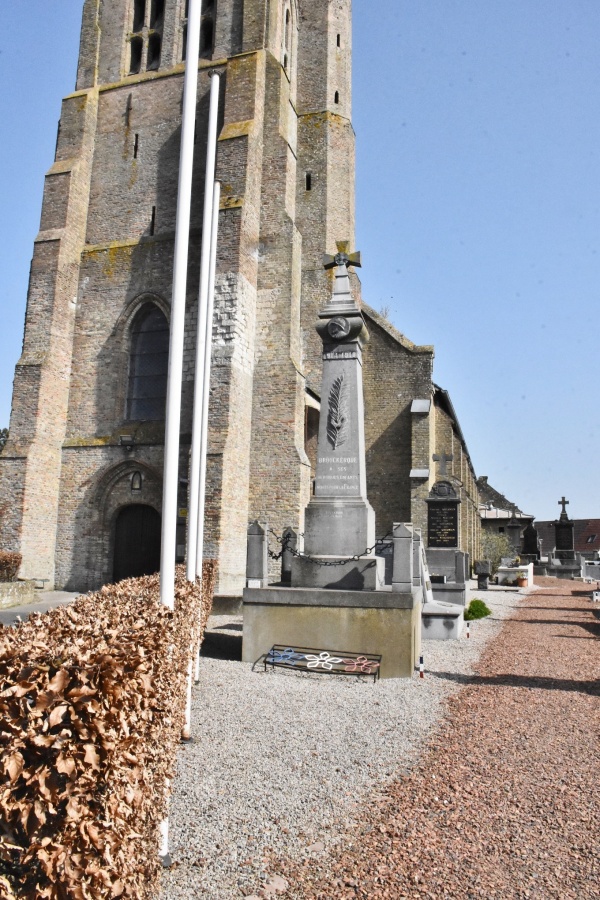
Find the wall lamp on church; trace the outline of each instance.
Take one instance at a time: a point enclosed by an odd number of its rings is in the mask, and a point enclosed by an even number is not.
[[[125,434],[119,435],[119,446],[124,447],[127,452],[132,452],[133,449],[134,439],[133,435]]]

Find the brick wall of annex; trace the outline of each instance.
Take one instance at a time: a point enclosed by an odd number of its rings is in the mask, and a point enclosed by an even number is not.
[[[434,453],[452,455],[452,460],[447,463],[447,479],[452,483],[460,498],[459,517],[460,549],[465,550],[470,554],[471,561],[479,557],[480,545],[480,520],[478,512],[479,498],[474,469],[464,442],[456,427],[455,422],[446,409],[436,401],[433,408],[435,443]],[[439,463],[432,463],[436,468],[436,480],[441,480],[443,476],[438,473]]]
[[[365,438],[366,448],[367,494],[376,514],[376,536],[382,536],[390,530],[394,522],[410,522],[412,513],[410,472],[412,467],[412,419],[410,410],[413,399],[429,396],[431,392],[433,351],[431,347],[419,347],[410,342],[370,307],[362,306],[371,338],[363,352],[363,378],[365,405]]]

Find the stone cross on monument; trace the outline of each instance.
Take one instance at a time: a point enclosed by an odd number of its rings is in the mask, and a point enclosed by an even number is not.
[[[447,463],[453,461],[453,454],[446,454],[445,450],[441,455],[433,454],[432,458],[435,462],[439,462],[440,464],[438,468],[438,475],[444,478],[448,476],[447,467]]]
[[[374,590],[378,588],[380,561],[372,552],[365,556],[365,550],[375,544],[375,513],[367,500],[362,372],[362,348],[370,338],[359,307],[351,293],[348,266],[360,266],[360,253],[348,254],[346,243],[338,243],[338,253],[334,256],[324,255],[324,268],[335,269],[331,297],[321,310],[316,328],[323,342],[323,370],[314,495],[305,509],[304,552],[327,566],[296,557],[292,564],[292,586],[345,587],[349,589]]]
[[[566,511],[566,505],[569,505],[569,501],[565,499],[564,494],[562,498],[557,504],[562,506],[562,510],[560,515],[560,519],[568,519],[568,515]]]

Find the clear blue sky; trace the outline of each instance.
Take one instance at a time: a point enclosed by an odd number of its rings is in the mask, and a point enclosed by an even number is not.
[[[600,285],[600,125],[599,68],[600,4],[595,0],[354,0],[354,124],[357,135],[357,244],[363,255],[363,297],[376,308],[390,306],[393,323],[414,342],[436,345],[435,381],[450,392],[478,475],[487,474],[493,485],[540,519],[555,518],[562,493],[570,500],[569,513],[576,518],[600,517],[600,494],[595,467],[600,432],[595,383],[600,335],[598,316]],[[29,264],[39,218],[44,174],[52,162],[61,99],[74,85],[82,0],[31,0],[4,4],[0,51],[0,113],[3,126],[0,144],[0,263],[3,285],[0,373],[0,427],[8,424],[12,378],[21,343]]]

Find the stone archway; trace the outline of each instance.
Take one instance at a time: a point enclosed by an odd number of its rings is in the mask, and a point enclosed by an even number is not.
[[[127,458],[99,473],[96,481],[90,487],[89,497],[82,511],[81,533],[87,544],[86,565],[80,581],[72,580],[77,589],[96,590],[105,584],[113,582],[115,573],[116,523],[122,509],[139,505],[152,507],[160,522],[162,507],[162,447],[147,448],[155,457],[150,464],[128,454]]]
[[[113,578],[115,582],[126,578],[152,574],[160,569],[161,525],[161,517],[154,507],[145,504],[135,503],[123,507],[118,511],[115,523],[113,567]]]

